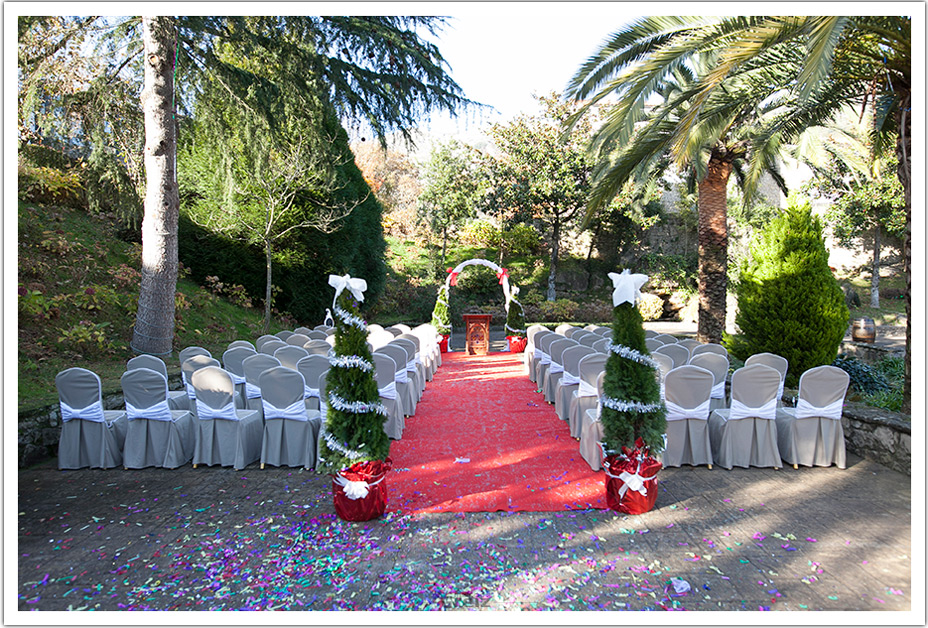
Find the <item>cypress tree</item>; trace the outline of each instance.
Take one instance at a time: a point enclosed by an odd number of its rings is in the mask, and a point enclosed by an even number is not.
[[[725,337],[730,353],[741,359],[760,352],[771,352],[789,360],[787,385],[795,387],[801,374],[809,368],[833,363],[847,328],[850,314],[839,285],[828,265],[828,252],[825,246],[821,221],[811,213],[811,205],[807,203],[792,203],[783,214],[769,223],[752,245],[749,258],[742,263],[739,280],[735,286],[739,310],[735,320],[742,335]]]
[[[519,288],[513,285],[509,297],[507,317],[505,325],[506,335],[519,338],[523,338],[526,336],[524,308],[516,298],[519,292]]]
[[[450,316],[448,307],[449,291],[447,284],[442,284],[439,289],[437,298],[432,315],[431,323],[436,329],[438,334],[443,335],[449,335],[451,331]]]
[[[613,308],[613,331],[609,357],[606,363],[603,385],[603,405],[601,415],[604,434],[604,444],[607,454],[619,454],[623,446],[633,448],[637,438],[641,438],[653,453],[663,450],[663,435],[665,431],[665,407],[661,401],[659,384],[655,377],[655,365],[646,347],[643,320],[634,302],[634,297],[639,295],[636,286],[631,301],[623,301]],[[643,277],[642,283],[647,279],[642,275],[629,275],[627,270],[620,275],[609,273],[614,280],[618,277]]]
[[[390,442],[382,426],[387,414],[380,398],[374,375],[373,358],[367,343],[367,323],[358,316],[360,302],[347,290],[342,290],[333,308],[336,326],[335,357],[331,359],[331,366],[326,379],[327,412],[324,432],[321,436],[319,471],[330,474],[360,462],[387,459],[390,449]]]

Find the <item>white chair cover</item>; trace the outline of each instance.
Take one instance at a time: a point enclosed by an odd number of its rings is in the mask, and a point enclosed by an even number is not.
[[[276,407],[270,403],[265,399],[262,399],[262,403],[265,421],[276,419],[284,419],[298,421],[308,421],[307,411],[304,403],[302,399],[296,401],[283,408]]]
[[[95,422],[104,422],[104,411],[102,401],[96,401],[82,408],[71,408],[68,404],[63,401],[59,401],[63,423],[71,420],[78,419]]]
[[[55,379],[63,420],[58,450],[59,469],[98,468],[111,468],[123,465],[123,451],[128,423],[125,411],[105,411],[102,405],[102,387],[99,377],[91,371],[77,366],[58,373]]]
[[[396,383],[395,381],[388,384],[387,386],[378,388],[379,396],[387,399],[394,400],[397,398],[397,392]]]
[[[131,421],[139,419],[144,419],[162,421],[173,421],[174,417],[172,416],[170,406],[167,399],[164,400],[150,406],[141,408],[134,407],[129,401],[126,401],[127,419]]]
[[[216,366],[209,366],[198,370],[190,377],[197,394],[196,402],[198,415],[197,436],[192,464],[231,466],[236,469],[241,469],[260,458],[262,443],[263,422],[261,411],[235,408],[234,387],[230,373]]]
[[[695,408],[684,408],[670,401],[665,400],[666,412],[666,421],[677,421],[689,419],[704,420],[708,420],[709,412],[709,406],[710,402],[707,398],[707,400]]]
[[[782,463],[777,443],[778,439],[776,418],[777,392],[781,374],[774,368],[761,364],[754,364],[740,369],[732,377],[732,397],[730,409],[716,409],[710,414],[709,425],[713,459],[724,468],[757,466],[778,468]]]
[[[666,416],[665,446],[662,456],[663,465],[670,467],[678,467],[685,464],[694,466],[714,464],[707,421],[710,413],[711,401],[710,393],[714,380],[712,372],[697,366],[685,365],[671,370],[664,376]]]
[[[820,417],[839,421],[842,417],[844,402],[843,398],[836,401],[823,407],[819,407],[813,406],[807,399],[800,398],[795,409],[795,415],[797,419]]]
[[[794,465],[813,466],[829,466],[833,464],[842,469],[846,467],[846,449],[842,421],[843,404],[849,382],[849,375],[839,368],[831,366],[820,366],[808,370],[800,376],[799,397],[796,408],[782,408],[778,410],[776,420],[779,450],[784,460]]]

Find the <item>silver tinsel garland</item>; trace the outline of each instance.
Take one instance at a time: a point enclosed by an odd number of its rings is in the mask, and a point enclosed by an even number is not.
[[[364,320],[357,316],[356,316],[345,310],[336,304],[334,307],[334,313],[344,323],[355,327],[366,332],[367,326]]]
[[[330,365],[336,367],[353,368],[357,368],[365,372],[372,372],[374,369],[374,365],[359,356],[334,356],[329,358]]]
[[[353,460],[366,457],[364,453],[354,451],[342,445],[336,441],[332,435],[325,431],[322,436],[329,448],[340,453],[349,459]]]
[[[646,413],[658,411],[663,408],[663,403],[646,404],[635,401],[628,402],[605,396],[602,397],[602,406],[610,408],[619,412],[629,412]]]
[[[350,402],[342,398],[333,392],[329,392],[328,397],[330,407],[346,412],[357,414],[361,414],[371,412],[376,412],[384,416],[388,416],[388,412],[385,406],[379,402],[368,403],[359,401]]]
[[[622,357],[650,367],[655,370],[659,369],[659,365],[651,357],[647,356],[632,348],[624,345],[617,345],[609,341],[607,348],[612,352]]]

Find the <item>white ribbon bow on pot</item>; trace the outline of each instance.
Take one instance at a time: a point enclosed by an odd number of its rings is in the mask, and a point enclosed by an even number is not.
[[[353,278],[347,274],[343,276],[330,275],[328,281],[329,285],[335,288],[335,296],[333,300],[333,307],[334,307],[340,294],[347,288],[358,301],[364,301],[363,293],[367,288],[367,284],[365,280],[360,278]]]

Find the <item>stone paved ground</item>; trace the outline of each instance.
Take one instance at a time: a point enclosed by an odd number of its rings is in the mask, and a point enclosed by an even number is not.
[[[18,610],[268,609],[659,610],[818,610],[913,611],[924,614],[922,592],[912,590],[911,501],[910,478],[849,454],[849,469],[666,469],[660,472],[660,494],[654,511],[636,517],[596,510],[550,513],[393,514],[371,523],[347,523],[335,518],[328,480],[307,471],[250,467],[239,472],[226,468],[58,471],[53,460],[18,473]]]

